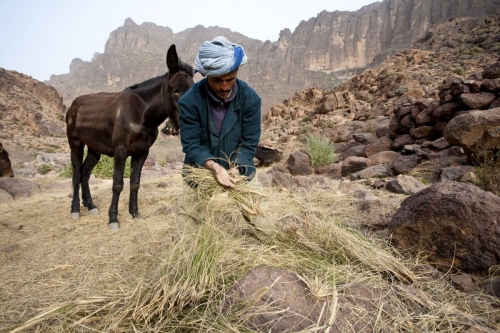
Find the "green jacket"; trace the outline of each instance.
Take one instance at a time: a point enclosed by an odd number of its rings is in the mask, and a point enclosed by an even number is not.
[[[206,79],[203,79],[190,88],[179,100],[180,112],[179,116],[181,141],[185,157],[184,164],[201,167],[206,160],[212,159],[227,169],[229,168],[228,159],[239,167],[241,173],[250,178],[255,175],[255,167],[253,159],[259,142],[261,131],[261,99],[255,91],[245,82],[237,79],[238,90],[236,96],[230,103],[222,125],[220,135],[217,131],[212,117],[208,93],[205,86]]]

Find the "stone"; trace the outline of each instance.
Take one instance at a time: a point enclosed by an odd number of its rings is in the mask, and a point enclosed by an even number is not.
[[[14,199],[22,197],[30,197],[41,187],[36,183],[26,179],[13,177],[2,177],[0,180],[0,188],[10,194]]]
[[[470,274],[480,272],[499,264],[500,252],[500,227],[497,220],[500,215],[500,198],[492,193],[483,190],[471,184],[450,181],[434,184],[410,196],[403,200],[400,207],[392,217],[389,229],[392,234],[395,246],[399,249],[428,257],[428,262],[443,272],[457,270]]]
[[[364,154],[368,157],[379,152],[391,150],[391,147],[393,143],[393,140],[386,136],[380,138],[373,142],[369,143],[366,147],[364,151]]]
[[[295,152],[291,153],[288,159],[287,164],[289,170],[292,175],[309,175],[313,174],[314,170],[310,164],[310,158],[308,154],[304,152],[300,151]]]
[[[460,96],[460,101],[464,104],[473,109],[487,109],[490,104],[497,98],[497,94],[490,92],[480,92],[478,93],[465,93]]]
[[[371,161],[369,159],[362,157],[351,156],[347,158],[342,162],[341,172],[344,177],[362,170],[370,166],[371,165]]]
[[[496,108],[483,111],[475,111],[455,117],[446,125],[443,136],[450,144],[462,147],[470,162],[474,163],[478,163],[478,157],[488,151],[494,152],[500,145],[500,116],[500,108]]]
[[[404,174],[408,173],[418,165],[422,159],[423,158],[415,154],[413,155],[402,155],[395,159],[391,165],[394,173],[395,175]]]
[[[403,175],[399,175],[394,179],[388,180],[385,184],[385,189],[390,192],[394,193],[412,195],[427,187],[422,182],[411,176]]]

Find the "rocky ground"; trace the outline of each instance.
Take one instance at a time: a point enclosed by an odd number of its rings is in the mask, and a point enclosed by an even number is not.
[[[259,178],[265,187],[294,195],[318,198],[342,193],[342,201],[349,201],[350,214],[357,218],[345,218],[346,224],[384,236],[395,234],[402,249],[408,250],[420,236],[425,240],[422,248],[432,263],[431,272],[457,290],[472,295],[478,293],[492,295],[488,306],[497,306],[500,284],[496,271],[499,249],[495,221],[500,203],[498,197],[473,185],[475,168],[470,159],[480,144],[494,152],[498,147],[500,76],[496,65],[499,53],[499,16],[482,22],[454,19],[433,31],[413,49],[402,52],[390,58],[379,67],[370,69],[330,91],[313,88],[301,91],[270,110],[264,117],[261,146],[280,152],[276,160],[259,167]],[[53,89],[38,86],[24,76],[3,71],[1,77],[9,87],[8,94],[1,95],[3,108],[8,108],[1,119],[1,143],[10,153],[17,177],[0,180],[3,242],[1,248],[5,280],[16,289],[4,292],[11,301],[15,296],[29,293],[29,280],[56,291],[59,300],[92,295],[89,281],[77,281],[83,270],[73,268],[85,261],[74,262],[63,254],[68,243],[84,254],[87,250],[77,246],[78,240],[91,228],[97,241],[88,239],[80,245],[95,249],[108,264],[116,257],[128,263],[149,262],[149,251],[159,251],[174,228],[173,214],[176,198],[180,193],[180,173],[182,154],[178,138],[161,135],[143,169],[140,201],[147,202],[145,215],[150,216],[145,229],[137,234],[132,230],[135,222],[126,215],[126,188],[120,202],[125,232],[116,237],[105,235],[106,213],[96,217],[84,216],[82,225],[68,220],[70,180],[61,176],[70,161],[63,133],[62,110],[58,101],[45,115],[45,100],[58,99]],[[320,168],[311,168],[308,155],[302,151],[309,135],[325,136],[334,143],[337,162]],[[52,246],[48,240],[58,245],[54,260],[40,268],[37,276],[22,277],[13,273],[12,265],[18,260],[26,271],[39,255],[27,249],[41,248],[40,256],[50,254]],[[92,178],[92,187],[104,213],[110,198],[110,181]],[[483,325],[466,324],[462,332],[489,332],[498,325],[497,310],[490,308],[491,320]],[[20,306],[5,305],[3,321],[11,325],[20,314]],[[102,283],[123,279],[126,270],[125,263],[101,278]],[[34,299],[24,300],[34,316],[34,309],[47,306],[53,299],[44,295],[43,305]],[[278,217],[284,221],[300,222],[304,217],[300,213]],[[119,250],[120,243],[146,242],[146,246]],[[67,286],[72,281],[90,289],[82,293]],[[487,135],[474,136],[478,131],[467,129],[481,127]],[[60,298],[68,287],[73,294]],[[466,119],[465,124],[474,126],[460,126],[459,119]],[[24,99],[12,97],[14,93],[22,95]]]

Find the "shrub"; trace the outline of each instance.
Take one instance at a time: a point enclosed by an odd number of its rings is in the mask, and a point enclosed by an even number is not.
[[[394,91],[393,94],[395,96],[401,96],[408,91],[408,87],[404,86]]]
[[[98,178],[113,178],[114,170],[114,159],[106,155],[102,155],[98,163],[93,170],[93,174]],[[128,157],[125,164],[124,177],[129,179],[131,170],[131,161],[130,157]]]
[[[460,48],[459,51],[459,53],[465,55],[469,54],[469,51],[464,48]]]
[[[72,178],[73,173],[73,169],[71,163],[68,163],[64,169],[60,172],[59,176],[63,177],[64,178]]]
[[[302,120],[303,122],[307,122],[311,121],[311,120],[310,116],[307,115],[303,117]]]
[[[322,124],[323,129],[324,128],[334,128],[336,124],[335,123],[334,121],[330,120],[326,121]]]
[[[306,144],[306,152],[309,154],[311,162],[311,166],[314,167],[326,165],[334,163],[336,159],[334,152],[334,148],[329,139],[323,136],[316,136],[309,134]]]
[[[462,76],[464,73],[464,69],[460,67],[458,67],[454,69],[454,72],[457,74]]]
[[[114,159],[111,157],[105,155],[101,155],[101,157],[98,163],[95,167],[92,172],[97,178],[112,178],[114,173]],[[73,174],[73,168],[71,164],[72,163],[68,163],[65,168],[65,169],[61,171],[60,176],[66,178],[72,178]],[[129,156],[126,161],[124,173],[124,177],[126,178],[130,177],[131,167],[131,160]],[[84,160],[86,156],[86,151],[85,153]]]
[[[489,191],[493,193],[498,196],[500,196],[500,152],[493,154],[489,154],[485,152],[478,158],[481,162],[479,164],[476,168],[476,178],[474,182],[476,186],[481,188],[486,191]]]
[[[53,166],[52,165],[43,163],[38,166],[37,171],[39,174],[44,175],[48,173],[48,172],[53,170]]]
[[[156,161],[161,167],[165,167],[166,163],[167,163],[166,158],[162,156],[158,156],[157,158],[156,156]]]
[[[312,124],[308,123],[307,124],[303,124],[301,127],[301,133],[307,133],[311,131],[314,127]]]
[[[291,115],[287,115],[285,118],[286,122],[287,121],[293,120],[292,119]]]
[[[478,47],[474,47],[470,49],[471,53],[471,54],[475,54],[480,53],[481,49]]]

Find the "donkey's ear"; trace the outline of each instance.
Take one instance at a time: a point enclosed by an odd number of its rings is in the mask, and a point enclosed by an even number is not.
[[[179,59],[176,50],[175,44],[172,44],[168,50],[167,54],[166,59],[167,66],[170,74],[173,74],[179,71],[179,64],[178,66]]]

